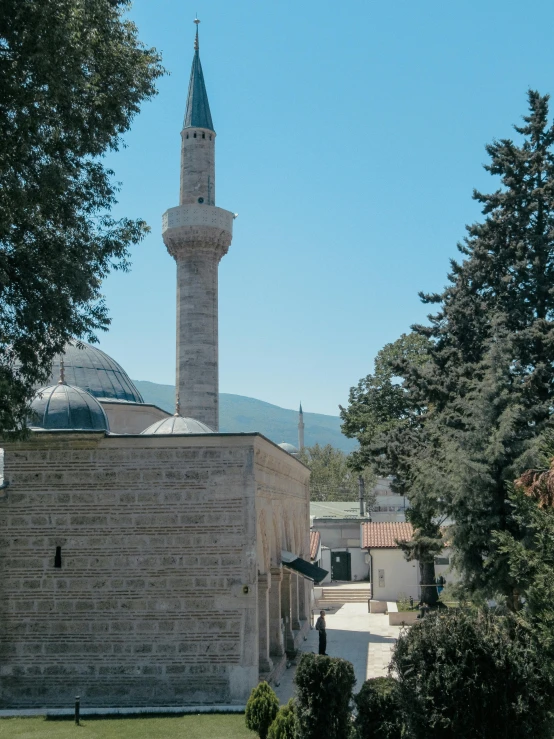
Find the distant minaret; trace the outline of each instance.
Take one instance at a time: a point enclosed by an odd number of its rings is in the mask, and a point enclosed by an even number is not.
[[[301,402],[300,405],[299,410],[298,433],[298,447],[300,451],[304,448],[304,429],[303,412]]]
[[[233,213],[215,206],[215,133],[212,121],[199,53],[198,23],[197,18],[193,59],[181,143],[180,204],[164,213],[162,230],[164,243],[177,264],[177,336],[176,385],[182,415],[201,421],[217,432],[219,424],[218,343],[218,263],[227,252],[232,240]]]

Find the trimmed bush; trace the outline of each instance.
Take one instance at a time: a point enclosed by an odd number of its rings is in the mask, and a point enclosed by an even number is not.
[[[359,693],[354,697],[357,713],[355,720],[355,726],[357,739],[400,739],[402,735],[402,722],[399,699],[398,681],[391,677],[378,677],[367,680],[363,685]]]
[[[392,664],[398,676],[400,699],[408,735],[413,739],[507,739],[545,739],[553,737],[550,711],[553,707],[552,686],[548,673],[548,662],[540,652],[532,631],[519,625],[514,617],[495,615],[486,611],[448,611],[428,615],[399,638],[393,654]]]
[[[295,705],[292,699],[286,705],[281,707],[269,729],[268,735],[268,739],[298,739],[298,722]]]
[[[356,681],[352,664],[342,659],[310,654],[303,655],[298,665],[295,677],[295,682],[297,689],[297,710],[300,739],[346,739],[350,738],[352,725],[350,710],[352,690]]]
[[[260,683],[253,689],[246,705],[245,716],[246,727],[251,730],[256,732],[261,739],[267,739],[269,728],[273,722],[279,710],[279,701],[275,693],[266,681]]]

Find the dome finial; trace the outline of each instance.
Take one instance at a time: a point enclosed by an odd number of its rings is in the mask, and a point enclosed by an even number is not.
[[[66,384],[65,379],[65,367],[64,360],[62,357],[60,360],[60,375],[58,383],[60,385]]]
[[[179,416],[181,415],[180,408],[180,396],[178,391],[177,390],[176,397],[176,409],[174,415],[175,416]]]
[[[194,21],[193,21],[196,25],[196,30],[194,47],[195,51],[199,51],[199,43],[198,26],[201,21],[200,21],[196,16]]]

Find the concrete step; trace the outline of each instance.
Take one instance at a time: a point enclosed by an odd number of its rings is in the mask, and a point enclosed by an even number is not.
[[[366,602],[370,597],[370,591],[369,587],[361,588],[346,588],[334,587],[332,588],[322,588],[321,596],[317,599],[321,603],[335,603],[358,602]]]

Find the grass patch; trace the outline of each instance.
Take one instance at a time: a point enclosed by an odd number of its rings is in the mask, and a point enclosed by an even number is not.
[[[198,715],[128,718],[102,718],[84,717],[80,726],[76,726],[73,720],[48,720],[43,717],[29,718],[14,718],[0,719],[0,739],[178,739],[255,739],[255,734],[246,729],[244,714],[204,714]]]

